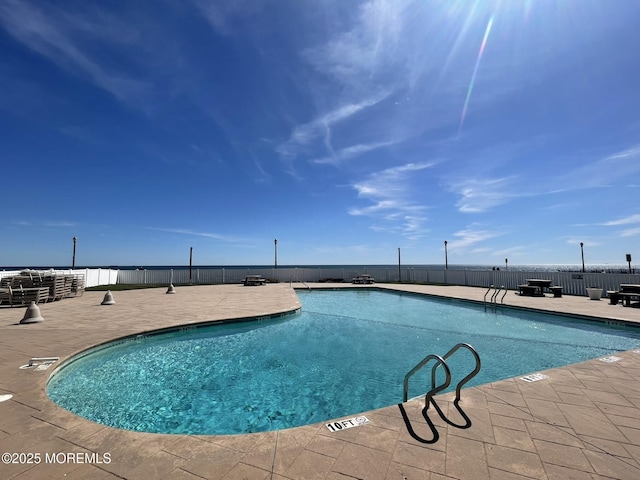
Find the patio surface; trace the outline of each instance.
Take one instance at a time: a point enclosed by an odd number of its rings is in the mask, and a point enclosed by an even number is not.
[[[423,443],[415,438],[433,438],[421,414],[424,398],[402,404],[416,437],[409,433],[398,404],[364,413],[371,423],[331,433],[323,423],[274,432],[244,435],[206,436],[147,434],[110,428],[76,416],[50,402],[44,389],[52,370],[20,369],[34,357],[60,357],[61,361],[89,347],[122,336],[165,327],[203,321],[267,315],[295,310],[301,306],[290,284],[271,284],[255,288],[232,285],[177,287],[175,295],[165,295],[165,288],[113,292],[116,305],[100,306],[105,292],[86,292],[83,296],[38,306],[45,322],[19,326],[26,309],[0,307],[0,395],[13,394],[12,398],[0,403],[0,453],[16,454],[0,463],[0,479],[159,479],[327,479],[332,480],[365,479],[415,480],[474,479],[508,480],[513,479],[614,479],[631,480],[640,478],[640,350],[617,353],[619,361],[607,362],[598,359],[542,372],[549,377],[532,383],[516,378],[462,390],[460,406],[472,425],[465,429],[446,423],[429,410],[440,437],[436,443]],[[616,321],[640,322],[640,308],[609,305],[609,300],[591,301],[586,297],[521,297],[509,291],[503,302],[509,305],[606,318]],[[421,293],[482,301],[486,290],[469,287],[377,284],[373,286]],[[454,425],[465,423],[454,405],[454,394],[435,397],[439,406]]]

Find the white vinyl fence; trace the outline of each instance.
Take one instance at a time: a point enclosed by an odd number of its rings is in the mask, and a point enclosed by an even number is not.
[[[390,267],[347,267],[334,267],[299,268],[293,267],[277,268],[206,268],[150,270],[80,269],[55,270],[54,273],[84,275],[86,287],[118,284],[228,284],[239,283],[248,275],[261,275],[268,279],[280,282],[325,282],[329,285],[333,282],[350,282],[353,277],[362,274],[370,274],[378,283],[397,282],[400,274],[402,282],[443,284],[482,287],[488,287],[492,285],[516,291],[518,285],[525,284],[527,279],[535,278],[550,279],[554,285],[563,285],[563,293],[569,295],[586,295],[586,287],[595,287],[602,288],[605,295],[607,290],[618,290],[621,283],[640,284],[640,274],[555,272],[531,272],[500,270],[451,270],[416,267],[404,268]],[[0,271],[0,277],[18,275],[21,271]]]
[[[482,287],[488,287],[492,285],[516,291],[518,285],[525,284],[527,279],[537,278],[552,280],[553,285],[562,286],[564,295],[586,295],[586,287],[598,287],[603,289],[606,297],[606,290],[618,290],[621,283],[640,284],[640,274],[555,272],[531,272],[500,270],[459,270],[431,269],[419,267],[402,268],[392,267],[332,267],[302,268],[291,267],[271,268],[226,268],[192,268],[157,270],[121,270],[117,272],[117,283],[126,284],[225,284],[239,283],[248,275],[261,275],[265,278],[281,282],[314,282],[325,281],[330,285],[331,281],[350,282],[353,277],[362,274],[368,274],[374,277],[377,282],[397,282],[400,278],[401,282],[443,284]]]
[[[84,276],[85,282],[85,287],[91,287],[103,285],[110,285],[118,283],[118,278],[119,270],[109,269],[100,269],[102,268],[92,269],[87,268],[85,269],[72,269],[37,271],[31,271],[35,273],[69,275],[80,275]],[[21,269],[14,271],[0,271],[0,278],[17,275],[21,273]]]

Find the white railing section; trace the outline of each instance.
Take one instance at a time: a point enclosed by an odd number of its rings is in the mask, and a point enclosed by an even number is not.
[[[112,285],[118,283],[119,270],[111,269],[104,269],[100,268],[94,269],[86,268],[84,269],[62,269],[56,270],[52,269],[44,271],[39,270],[35,272],[50,274],[53,273],[63,275],[83,275],[85,280],[85,288],[103,285]],[[16,270],[14,271],[0,271],[0,278],[18,275],[24,270]]]
[[[293,267],[265,268],[192,268],[157,270],[121,270],[117,272],[117,283],[128,284],[224,284],[240,283],[247,275],[260,275],[267,279],[290,283],[310,283],[330,280],[348,282],[359,274],[369,274],[379,283],[398,282],[399,271],[397,267],[347,267],[317,267],[313,268]],[[586,288],[594,286],[602,289],[605,297],[608,290],[618,290],[621,283],[640,284],[640,274],[556,272],[532,272],[497,270],[452,270],[411,267],[401,269],[402,282],[470,286],[486,288],[490,285],[498,285],[507,290],[517,290],[517,285],[526,284],[527,279],[535,278],[550,279],[554,285],[563,287],[563,294],[572,295],[586,295]]]
[[[239,284],[248,275],[260,275],[267,279],[290,283],[312,283],[324,281],[338,281],[349,282],[359,274],[370,274],[378,283],[397,282],[400,272],[403,283],[425,283],[481,287],[486,288],[492,285],[498,285],[507,290],[517,290],[518,285],[525,284],[527,279],[540,278],[552,280],[552,285],[563,286],[563,295],[586,295],[586,287],[602,287],[605,298],[607,291],[618,290],[620,284],[640,284],[640,274],[608,273],[548,272],[532,272],[497,270],[452,270],[415,267],[403,268],[399,272],[397,267],[317,267],[313,268],[293,267],[265,268],[192,268],[145,270],[123,270],[96,268],[53,270],[57,274],[84,274],[86,287],[117,284],[156,284],[160,285],[177,284]],[[0,278],[19,274],[20,270],[14,271],[0,271]]]

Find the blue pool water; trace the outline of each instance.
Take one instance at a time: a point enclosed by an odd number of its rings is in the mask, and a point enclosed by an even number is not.
[[[329,420],[401,402],[404,375],[429,353],[442,355],[460,341],[473,345],[482,359],[482,372],[467,385],[482,384],[640,347],[640,330],[510,309],[485,310],[483,306],[454,300],[439,300],[367,289],[299,292],[303,312],[278,319],[216,325],[122,341],[63,365],[47,384],[49,398],[74,413],[106,425],[135,431],[201,434],[233,434],[274,430]],[[450,360],[454,383],[473,368],[473,356],[462,349]],[[429,368],[411,379],[409,398],[427,392]]]

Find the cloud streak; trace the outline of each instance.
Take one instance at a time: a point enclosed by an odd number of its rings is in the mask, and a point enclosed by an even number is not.
[[[337,151],[332,151],[333,155],[313,160],[313,163],[320,164],[332,164],[337,165],[347,160],[376,150],[394,145],[397,142],[391,141],[387,141],[383,142],[376,142],[368,144],[359,144],[344,148]]]
[[[43,56],[61,68],[73,74],[88,78],[97,86],[109,92],[122,101],[128,101],[144,93],[148,86],[147,82],[137,80],[117,70],[107,68],[92,58],[89,47],[95,42],[119,43],[131,41],[135,36],[134,31],[109,16],[103,15],[86,16],[79,13],[73,13],[50,9],[25,1],[9,0],[0,5],[0,22],[13,38],[28,48]]]
[[[416,202],[413,198],[413,190],[411,182],[418,173],[433,167],[434,163],[411,163],[394,167],[370,174],[365,180],[355,183],[351,186],[357,191],[358,197],[372,202],[368,206],[351,208],[348,213],[354,216],[369,216],[375,218],[377,222],[372,228],[377,231],[389,231],[399,233],[408,238],[414,240],[423,236],[426,232],[424,225],[427,219],[424,213],[428,206]]]
[[[478,227],[477,225],[473,224],[464,229],[454,233],[454,240],[449,242],[448,243],[448,248],[453,251],[462,252],[470,251],[471,247],[475,247],[485,241],[500,236],[498,232],[486,230]]]
[[[620,219],[611,221],[601,224],[607,226],[612,226],[627,225],[631,224],[640,223],[640,214],[636,214]]]
[[[307,123],[294,127],[288,139],[277,147],[276,151],[285,158],[292,159],[305,152],[308,147],[319,139],[330,137],[331,133],[331,128],[335,125],[348,120],[354,116],[379,103],[388,97],[388,92],[382,92],[359,101],[347,103],[340,106],[331,111],[317,117]]]
[[[459,179],[451,182],[450,189],[461,197],[456,204],[459,211],[465,213],[478,213],[483,212],[509,201],[515,196],[510,191],[515,179],[514,177],[505,177],[501,178],[487,178],[483,179],[473,178]]]
[[[440,112],[425,118],[425,109],[430,89],[418,80],[432,67],[433,54],[440,48],[434,45],[429,36],[438,28],[438,22],[430,21],[427,27],[415,20],[424,13],[420,2],[405,0],[391,2],[384,0],[363,1],[349,22],[336,22],[347,27],[341,30],[324,32],[325,37],[315,45],[302,49],[299,56],[313,69],[310,82],[305,76],[305,85],[311,103],[323,106],[313,120],[293,127],[291,134],[276,150],[282,157],[290,159],[305,155],[316,164],[337,164],[360,156],[382,147],[402,143],[418,135],[425,130],[442,124],[444,116]],[[445,9],[438,8],[438,17],[446,17]],[[334,97],[327,97],[327,91],[341,92]],[[415,99],[408,103],[412,91],[416,92]],[[450,120],[455,121],[455,115],[449,115]]]
[[[236,242],[247,241],[241,238],[228,235],[215,233],[205,232],[200,232],[187,229],[167,228],[149,227],[145,227],[149,230],[192,236],[208,238],[222,241],[236,243]]]
[[[634,214],[627,217],[603,223],[600,225],[607,226],[614,226],[633,225],[640,224],[640,214]],[[640,226],[624,229],[618,234],[622,237],[631,237],[640,235]]]
[[[602,158],[588,162],[568,173],[567,175],[560,177],[556,182],[558,190],[571,190],[589,188],[608,187],[614,185],[619,185],[627,182],[629,178],[637,178],[640,173],[640,145],[635,145],[620,151],[615,152]]]

